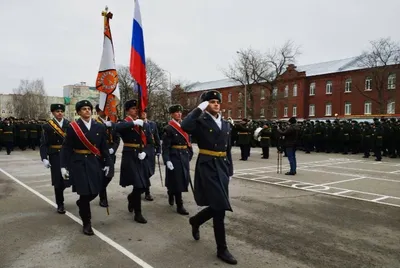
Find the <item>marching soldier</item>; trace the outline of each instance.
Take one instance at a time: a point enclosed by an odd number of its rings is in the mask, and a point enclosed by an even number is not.
[[[138,104],[136,100],[129,100],[124,104],[127,115],[124,121],[117,124],[116,129],[120,134],[121,138],[124,143],[121,162],[120,183],[121,187],[133,186],[133,190],[128,196],[128,212],[135,212],[134,220],[139,223],[145,224],[148,221],[142,216],[141,199],[141,195],[150,185],[151,170],[145,150],[147,145],[147,141],[151,140],[150,134],[151,132],[147,123],[144,123],[142,119],[138,119],[138,111],[137,106]]]
[[[106,128],[91,118],[93,107],[91,103],[85,99],[76,103],[76,111],[80,117],[78,120],[71,122],[67,129],[67,133],[61,151],[61,173],[64,179],[69,179],[72,186],[72,190],[80,196],[76,203],[79,208],[79,214],[83,223],[83,233],[86,235],[94,235],[91,225],[91,215],[90,202],[97,197],[103,186],[102,182],[104,174],[107,178],[113,164],[109,154],[106,138]]]
[[[60,157],[60,153],[69,122],[65,117],[64,119],[65,105],[61,104],[51,104],[50,109],[54,117],[45,124],[42,127],[40,146],[40,156],[45,167],[51,169],[51,175],[52,185],[54,188],[56,204],[57,204],[57,212],[61,214],[65,214],[64,201],[64,190],[68,187],[70,187],[69,181],[64,180],[61,174]]]
[[[190,170],[189,163],[193,156],[193,152],[189,136],[186,132],[182,130],[180,123],[183,109],[182,105],[173,105],[169,107],[169,112],[172,118],[164,129],[162,148],[162,152],[163,160],[166,166],[166,186],[168,190],[169,203],[172,207],[174,204],[174,197],[177,207],[177,213],[184,215],[189,215],[189,214],[183,205],[182,192],[188,192],[188,187],[190,180]]]
[[[120,142],[120,137],[116,130],[116,126],[113,122],[108,120],[108,118],[105,114],[105,112],[100,109],[98,103],[95,108],[98,115],[96,119],[98,123],[103,125],[106,129],[106,139],[110,156],[115,165],[116,159],[116,152],[118,149]],[[110,170],[109,176],[103,178],[103,183],[101,191],[99,193],[99,199],[100,197],[99,205],[102,207],[108,207],[107,188],[112,179],[114,175],[114,171]]]
[[[148,143],[147,150],[146,149],[149,163],[151,170],[151,176],[153,176],[155,172],[156,161],[155,159],[156,155],[158,158],[161,153],[161,147],[159,134],[157,124],[153,121],[148,120],[147,117],[147,107],[143,113],[142,111],[142,116],[141,116],[144,121],[144,122],[148,124],[151,132],[151,142]],[[154,199],[151,194],[150,191],[150,187],[146,189],[145,194],[145,200],[149,201],[153,201]]]
[[[199,155],[196,163],[194,189],[195,200],[198,206],[208,206],[190,219],[189,222],[192,227],[192,235],[195,240],[200,240],[200,235],[199,228],[204,223],[212,218],[213,220],[214,233],[217,246],[217,257],[230,264],[237,264],[237,261],[228,250],[226,240],[224,219],[225,219],[225,210],[232,211],[229,199],[229,192],[228,188],[230,179],[233,174],[233,169],[230,140],[231,128],[230,124],[221,117],[220,110],[221,94],[217,91],[213,90],[205,93],[201,96],[202,103],[187,116],[183,121],[181,125],[183,130],[197,138],[199,149]]]
[[[260,144],[261,148],[262,146],[262,151],[263,159],[269,159],[269,148],[271,145],[271,140],[272,132],[270,128],[267,124],[265,124],[259,134],[259,136],[261,137]]]

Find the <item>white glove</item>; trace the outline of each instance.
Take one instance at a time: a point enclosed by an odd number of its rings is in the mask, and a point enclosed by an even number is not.
[[[145,159],[146,155],[146,153],[144,152],[142,152],[138,154],[138,158],[141,160]]]
[[[169,170],[173,170],[174,168],[174,167],[171,161],[167,161],[166,164],[166,165]]]
[[[203,111],[208,107],[209,103],[209,101],[205,101],[201,103],[198,105],[198,109],[199,108]]]
[[[47,159],[43,159],[42,161],[44,165],[45,168],[50,168],[51,166],[51,165]]]
[[[134,125],[142,126],[143,128],[143,123],[145,122],[141,119],[137,119],[133,121]]]
[[[105,166],[103,169],[104,173],[105,171],[105,176],[107,176],[109,172],[110,168],[109,166]]]
[[[231,175],[229,178],[229,181],[231,181],[232,177]]]
[[[64,180],[68,180],[69,178],[69,172],[65,169],[67,168],[61,168],[61,172],[62,176],[64,179]]]
[[[106,121],[105,124],[107,127],[112,127],[112,125],[111,121]]]
[[[113,148],[110,148],[109,150],[109,154],[112,155],[114,152]]]

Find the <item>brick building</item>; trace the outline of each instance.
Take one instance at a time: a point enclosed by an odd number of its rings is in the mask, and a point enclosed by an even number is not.
[[[400,114],[400,97],[397,91],[400,85],[396,79],[399,75],[400,65],[387,66],[376,69],[367,69],[360,66],[356,57],[346,59],[301,66],[289,65],[272,89],[265,85],[260,84],[251,86],[253,102],[250,101],[250,95],[247,99],[247,116],[256,119],[282,119],[294,116],[301,119],[348,117],[350,118],[379,116],[384,115],[397,116],[396,112]],[[196,83],[184,89],[177,85],[172,92],[172,99],[183,106],[187,112],[199,105],[199,96],[205,91],[213,89],[221,92],[223,99],[221,106],[222,113],[225,118],[230,117],[234,119],[244,118],[244,86],[237,82],[226,79],[201,83]],[[272,99],[269,97],[272,92]]]

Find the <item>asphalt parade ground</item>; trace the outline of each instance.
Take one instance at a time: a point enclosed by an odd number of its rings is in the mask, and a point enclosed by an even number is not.
[[[287,158],[283,158],[283,174],[277,174],[277,156],[275,148],[271,148],[270,159],[261,159],[261,148],[252,148],[249,161],[239,161],[241,151],[235,147],[233,153],[235,174],[230,185],[230,196],[234,213],[227,212],[226,225],[228,247],[239,263],[236,267],[261,268],[274,267],[278,268],[335,267],[339,268],[382,267],[395,268],[400,266],[400,159],[383,158],[383,162],[376,162],[373,158],[365,159],[358,155],[350,155],[297,152],[298,167],[296,176],[285,176],[288,166]],[[121,154],[117,153],[116,175],[108,188],[110,215],[98,203],[98,198],[91,202],[93,227],[96,235],[89,237],[82,234],[78,209],[75,203],[77,196],[69,187],[65,192],[66,215],[56,214],[53,189],[50,180],[50,171],[40,162],[38,150],[15,151],[8,157],[3,149],[0,154],[0,267],[20,268],[29,267],[41,268],[54,267],[130,267],[160,268],[185,267],[231,267],[216,258],[216,249],[211,221],[201,227],[201,241],[193,241],[187,216],[178,215],[175,207],[168,206],[166,190],[161,184],[158,168],[152,179],[151,193],[155,198],[154,202],[143,201],[143,214],[149,222],[144,225],[133,222],[133,215],[127,211],[127,196],[132,189],[119,187],[119,166]],[[196,206],[191,191],[184,194],[184,204],[192,216],[201,208]],[[191,163],[193,172],[196,160],[195,156]],[[163,178],[165,172],[161,161]]]

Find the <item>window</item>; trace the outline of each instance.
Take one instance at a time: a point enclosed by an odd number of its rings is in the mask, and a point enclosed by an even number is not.
[[[294,84],[293,89],[293,96],[296,97],[297,95],[297,84]]]
[[[349,102],[345,102],[345,112],[344,110],[345,115],[351,115],[351,103]]]
[[[5,112],[5,110],[2,110],[3,115]]]
[[[221,104],[223,101],[223,93],[220,93],[221,99]],[[196,104],[196,102],[193,103]]]
[[[387,105],[387,114],[395,114],[395,102],[393,101],[389,101]]]
[[[260,117],[264,117],[264,112],[265,112],[264,108],[261,108],[260,113]]]
[[[311,96],[315,95],[315,83],[314,82],[310,84],[309,93],[310,97]]]
[[[314,104],[310,104],[309,107],[309,116],[315,116],[315,105]]]
[[[394,74],[390,74],[388,77],[388,89],[395,89],[396,87],[396,75]]]
[[[325,108],[325,116],[331,116],[332,114],[332,104],[330,103],[326,103]]]
[[[190,106],[190,98],[188,98],[187,101],[187,106]]]
[[[283,113],[284,115],[282,116],[287,117],[288,117],[288,108],[286,104],[284,107],[284,111]]]
[[[351,81],[351,79],[347,79],[345,82],[345,92],[351,92],[352,79]]]
[[[229,92],[228,97],[228,102],[232,102],[232,93]]]
[[[238,95],[238,101],[241,102],[242,102],[243,94],[240,92]]]
[[[193,101],[193,105],[196,105],[197,101],[197,98],[195,96],[192,101]],[[222,98],[222,95],[221,96]]]
[[[273,117],[277,117],[277,109],[275,108],[273,108],[272,115],[273,113]]]
[[[372,89],[372,78],[368,77],[365,79],[365,90],[367,91],[371,91]]]
[[[241,118],[242,116],[242,110],[238,110],[238,118]]]
[[[329,80],[326,84],[326,94],[332,94],[332,82],[330,81]]]
[[[372,103],[370,101],[366,101],[364,104],[364,114],[366,115],[370,115],[372,112],[371,113],[372,109]]]
[[[263,89],[261,89],[260,94],[260,98],[261,100],[265,99],[265,90]]]
[[[297,116],[297,105],[293,105],[292,110],[292,116],[295,117]]]
[[[274,86],[273,88],[273,92],[272,93],[273,97],[276,97],[278,92],[278,88]]]
[[[284,91],[284,97],[288,97],[289,93],[289,87],[290,86],[286,85]]]
[[[231,117],[231,110],[228,110],[228,117]]]

